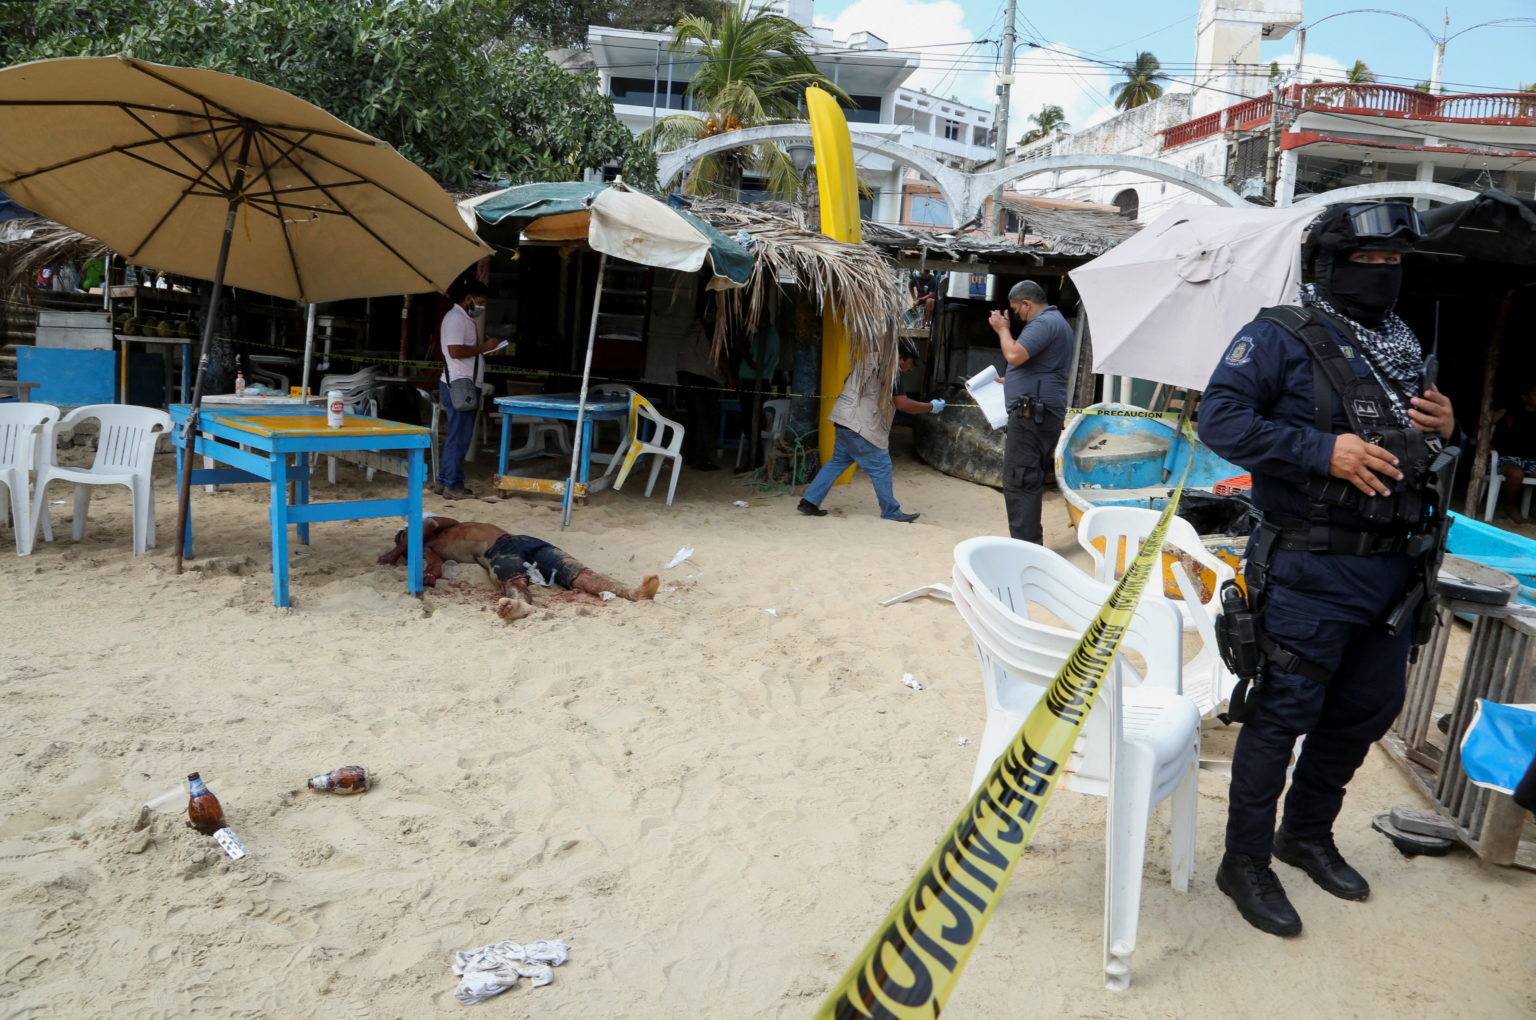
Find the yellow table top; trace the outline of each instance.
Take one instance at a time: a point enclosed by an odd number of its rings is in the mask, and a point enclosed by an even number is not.
[[[425,434],[428,430],[422,426],[391,422],[364,416],[345,415],[341,428],[328,427],[326,414],[236,415],[221,416],[216,411],[208,416],[230,427],[265,436],[374,436],[408,434]]]

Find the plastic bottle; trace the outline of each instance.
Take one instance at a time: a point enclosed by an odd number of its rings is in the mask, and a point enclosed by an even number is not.
[[[236,396],[242,396],[246,388],[246,382],[242,371],[237,370],[234,386],[234,391]]]
[[[199,773],[188,774],[189,792],[188,815],[190,825],[199,832],[212,837],[232,859],[238,860],[246,856],[246,850],[225,822],[221,806],[218,800],[201,780]]]
[[[344,396],[342,390],[330,390],[327,394],[327,405],[328,409],[327,424],[329,428],[341,428],[344,423],[345,409]]]
[[[365,792],[369,787],[369,777],[366,767],[350,765],[338,768],[326,774],[313,777],[307,781],[307,785],[312,789],[345,795]]]

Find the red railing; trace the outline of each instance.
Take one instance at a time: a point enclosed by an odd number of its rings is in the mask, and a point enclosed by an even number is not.
[[[1375,84],[1341,84],[1323,83],[1288,87],[1283,100],[1302,111],[1326,111],[1421,120],[1466,122],[1536,127],[1536,93],[1506,93],[1439,96],[1406,87]],[[1271,100],[1268,96],[1248,100],[1160,131],[1164,151],[1228,130],[1249,130],[1269,119]]]

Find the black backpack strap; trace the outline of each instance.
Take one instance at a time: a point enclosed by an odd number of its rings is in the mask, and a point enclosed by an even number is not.
[[[1274,306],[1261,310],[1257,318],[1280,326],[1306,344],[1314,359],[1314,387],[1318,405],[1317,415],[1318,431],[1332,433],[1331,406],[1325,407],[1323,394],[1325,389],[1342,398],[1356,382],[1358,378],[1327,326],[1309,309],[1298,306]],[[1326,379],[1327,387],[1319,386],[1316,382]]]

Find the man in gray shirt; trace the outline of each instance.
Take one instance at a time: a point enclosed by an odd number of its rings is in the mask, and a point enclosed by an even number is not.
[[[1003,470],[1003,490],[1011,537],[1042,545],[1041,509],[1043,484],[1063,425],[1067,401],[1067,378],[1073,350],[1073,331],[1056,307],[1048,303],[1044,289],[1033,280],[1024,280],[1009,290],[1009,305],[1025,326],[1016,339],[1012,334],[1009,313],[999,310],[992,312],[988,323],[998,335],[1001,352],[1008,365],[1004,379],[1005,402],[1009,412]]]

